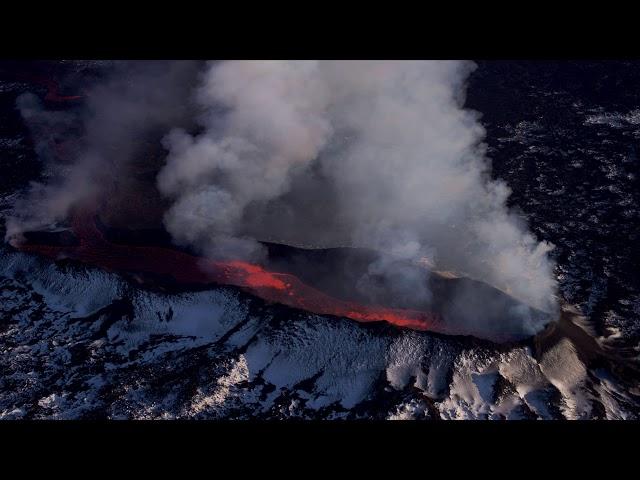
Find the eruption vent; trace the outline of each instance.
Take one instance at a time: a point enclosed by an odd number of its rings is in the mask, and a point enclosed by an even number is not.
[[[69,258],[110,270],[153,275],[157,281],[193,285],[215,284],[236,286],[271,303],[277,303],[319,314],[345,317],[361,322],[386,322],[397,326],[450,334],[473,335],[495,341],[519,340],[530,335],[534,321],[549,321],[547,316],[521,304],[498,291],[482,284],[467,284],[468,280],[449,279],[427,276],[424,270],[420,283],[429,282],[429,288],[437,292],[437,301],[421,303],[415,299],[409,302],[388,294],[383,305],[371,303],[359,292],[354,283],[371,260],[373,252],[350,249],[336,252],[331,250],[311,251],[278,245],[264,244],[269,253],[266,266],[238,260],[226,261],[199,257],[168,247],[121,244],[110,242],[96,224],[94,211],[86,210],[77,213],[73,218],[73,236],[66,231],[56,233],[26,232],[26,242],[14,245],[22,250],[41,254],[56,259]],[[465,291],[475,296],[484,289],[480,296],[484,302],[470,309],[462,309],[453,301]],[[530,320],[528,326],[521,321],[524,315]],[[393,288],[386,288],[387,294],[392,293]]]
[[[80,246],[66,247],[64,253],[114,269],[163,272],[185,282],[212,281],[240,286],[268,299],[318,312],[345,316],[362,321],[381,319],[422,329],[475,332],[502,330],[534,333],[543,327],[549,317],[532,312],[555,313],[553,266],[548,256],[551,246],[534,238],[523,221],[507,209],[508,186],[491,178],[478,113],[464,109],[464,82],[476,66],[470,61],[227,61],[219,62],[118,62],[109,76],[87,90],[86,108],[68,112],[50,112],[26,96],[18,104],[35,137],[56,120],[83,125],[79,152],[60,169],[59,154],[42,158],[55,177],[31,186],[7,220],[7,239],[64,220],[74,208],[96,201],[103,202],[139,196],[158,211],[175,245],[196,251],[201,259],[166,248],[127,246],[97,240],[74,220]],[[328,247],[346,246],[383,252],[337,276],[349,279],[332,286],[321,262],[298,263],[285,256],[273,262],[273,242]],[[433,270],[452,271],[467,278],[444,278]],[[147,220],[149,208],[127,213]],[[447,315],[458,320],[436,328]],[[505,300],[496,288],[520,301]],[[427,257],[433,268],[418,267]]]

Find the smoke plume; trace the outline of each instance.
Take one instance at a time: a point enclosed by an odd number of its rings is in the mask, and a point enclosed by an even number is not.
[[[206,75],[198,95],[200,103],[205,107],[204,132],[195,138],[180,130],[173,130],[164,143],[170,151],[165,168],[158,175],[160,191],[176,200],[166,216],[167,228],[178,242],[201,245],[211,255],[235,257],[254,253],[259,245],[250,238],[240,236],[244,211],[253,202],[266,202],[288,191],[291,174],[297,169],[306,169],[316,157],[329,138],[331,127],[326,111],[329,94],[326,83],[322,81],[317,62],[227,62],[214,66]]]
[[[209,64],[197,93],[203,131],[195,137],[177,129],[164,140],[170,155],[158,178],[159,189],[174,201],[166,217],[166,226],[178,241],[196,245],[208,252],[224,255],[255,254],[252,239],[276,239],[295,244],[353,245],[381,249],[402,260],[425,261],[487,282],[536,307],[549,311],[553,306],[554,283],[551,263],[547,255],[552,246],[534,239],[524,223],[505,206],[510,191],[503,182],[491,180],[489,163],[482,143],[484,132],[477,113],[463,109],[465,80],[475,67],[472,62],[400,61],[335,61],[313,62],[285,61],[232,61]],[[371,276],[389,276],[399,295],[419,295],[428,300],[430,292],[421,290],[410,267],[403,272],[400,262],[371,264]],[[370,277],[361,279],[362,290],[374,291]]]

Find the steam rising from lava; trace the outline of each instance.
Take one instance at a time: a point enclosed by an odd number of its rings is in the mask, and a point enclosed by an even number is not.
[[[523,222],[505,206],[510,189],[501,181],[492,181],[482,142],[484,131],[475,112],[463,109],[465,80],[475,67],[472,62],[400,61],[231,61],[209,64],[197,93],[203,131],[195,136],[174,129],[164,141],[170,153],[158,179],[159,189],[174,201],[165,219],[167,228],[178,241],[198,246],[210,254],[232,257],[260,254],[254,239],[275,239],[294,244],[348,244],[386,250],[402,259],[418,261],[426,255],[442,269],[453,270],[488,282],[537,308],[553,310],[554,279],[547,254],[552,246],[534,239]],[[370,277],[361,278],[361,288],[375,296],[375,278],[388,276],[398,295],[431,296],[412,275],[413,269],[402,270],[402,263],[371,264]]]
[[[160,132],[168,155],[164,164],[156,166],[158,191],[170,202],[163,221],[176,243],[192,246],[214,259],[259,262],[264,250],[258,240],[273,240],[296,245],[334,246],[349,245],[379,249],[392,255],[372,264],[357,285],[375,304],[378,286],[385,284],[396,298],[416,298],[427,304],[433,296],[409,262],[435,264],[438,270],[450,270],[490,283],[532,306],[553,312],[555,285],[548,253],[552,246],[535,239],[523,221],[505,206],[510,190],[503,182],[491,180],[478,113],[463,109],[466,79],[476,66],[468,61],[223,61],[201,65],[196,62],[135,62],[116,69],[110,79],[89,91],[87,111],[82,114],[85,134],[80,155],[48,183],[35,184],[7,221],[8,237],[64,218],[71,206],[107,190],[106,185],[129,182],[132,160],[148,132]],[[26,120],[48,123],[36,103],[26,98],[20,104]],[[459,310],[478,303],[473,292],[459,292]]]

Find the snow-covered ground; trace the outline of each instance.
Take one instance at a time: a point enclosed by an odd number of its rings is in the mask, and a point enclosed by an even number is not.
[[[400,419],[440,417],[446,419],[481,418],[637,418],[637,399],[606,367],[589,373],[569,338],[561,339],[536,360],[529,344],[501,346],[469,338],[449,337],[379,325],[363,325],[349,320],[317,316],[262,302],[234,289],[221,288],[181,294],[147,290],[116,274],[74,264],[57,265],[45,259],[4,249],[0,257],[1,323],[0,332],[0,418],[377,418]]]

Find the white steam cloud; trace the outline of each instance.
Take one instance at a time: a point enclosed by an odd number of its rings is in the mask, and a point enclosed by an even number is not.
[[[166,225],[177,241],[206,246],[209,254],[228,256],[247,255],[259,245],[250,239],[238,237],[244,211],[249,204],[271,200],[288,189],[291,171],[308,166],[316,157],[329,138],[331,128],[326,110],[330,98],[316,62],[225,62],[209,71],[199,93],[199,101],[209,107],[204,120],[206,131],[195,138],[179,130],[174,130],[165,140],[170,152],[166,166],[157,177],[160,191],[177,200],[166,216]],[[225,122],[219,122],[222,113]]]
[[[505,183],[491,180],[483,143],[484,131],[475,112],[463,109],[465,80],[475,67],[470,61],[230,61],[208,64],[196,97],[202,112],[200,133],[193,135],[175,129],[164,140],[170,156],[158,177],[159,190],[174,201],[165,218],[166,227],[178,242],[197,246],[210,254],[223,256],[260,255],[259,245],[254,239],[281,238],[292,243],[312,242],[315,237],[326,243],[357,245],[385,250],[400,258],[417,261],[426,256],[441,269],[454,270],[489,283],[538,308],[553,311],[555,285],[548,253],[552,246],[533,237],[524,222],[506,208],[509,191]],[[372,275],[387,274],[401,280],[397,265],[376,264],[371,267]],[[428,298],[429,292],[415,291],[416,282],[406,279],[407,291]],[[363,289],[370,284],[362,278]]]

